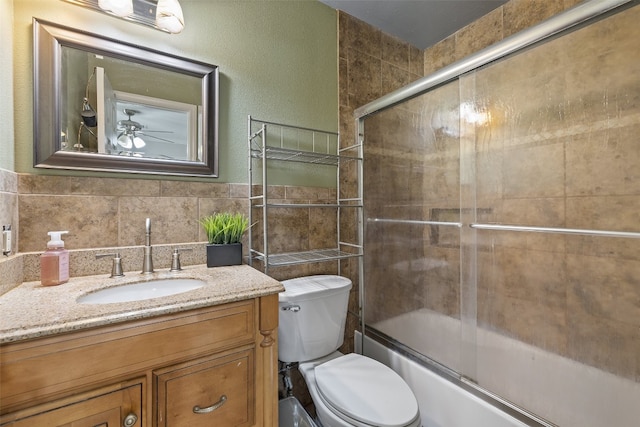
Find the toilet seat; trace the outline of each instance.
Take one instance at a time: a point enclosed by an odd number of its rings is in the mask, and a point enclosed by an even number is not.
[[[323,363],[315,368],[315,378],[320,396],[328,408],[338,417],[354,425],[389,427],[402,427],[412,425],[419,417],[418,404],[412,391],[400,376],[388,367],[370,358],[355,353],[351,353]]]

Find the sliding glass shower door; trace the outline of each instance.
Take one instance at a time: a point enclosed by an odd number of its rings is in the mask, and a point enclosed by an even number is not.
[[[361,116],[364,139],[365,261],[363,314],[365,326],[468,383],[560,426],[632,426],[640,417],[640,234],[640,48],[640,6],[633,4],[624,10],[609,14],[446,79],[402,101]]]

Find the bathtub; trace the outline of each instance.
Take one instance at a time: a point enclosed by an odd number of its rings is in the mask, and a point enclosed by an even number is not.
[[[529,404],[526,409],[543,417],[560,427],[637,427],[640,414],[640,383],[625,379],[478,327],[475,338],[478,346],[477,369],[484,386],[490,390],[503,390],[526,399]],[[390,349],[367,336],[362,340],[362,335],[356,332],[356,350],[389,366],[401,375],[410,386],[417,397],[424,427],[517,427],[540,424],[532,423],[518,414],[512,416],[465,389],[465,385],[457,383],[416,361]],[[373,327],[400,342],[411,343],[427,354],[438,354],[455,361],[460,346],[441,337],[460,337],[460,321],[426,309],[422,309],[386,320]],[[419,337],[438,337],[430,343],[423,339],[415,341]],[[487,372],[500,372],[500,375],[486,375]],[[508,383],[499,381],[509,377]]]

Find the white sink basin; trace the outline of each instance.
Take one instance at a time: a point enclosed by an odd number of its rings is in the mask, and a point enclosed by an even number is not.
[[[78,298],[77,302],[85,304],[100,304],[115,303],[137,301],[167,296],[178,294],[197,289],[202,287],[206,284],[203,280],[180,278],[178,279],[161,279],[124,285],[105,289],[84,295]]]

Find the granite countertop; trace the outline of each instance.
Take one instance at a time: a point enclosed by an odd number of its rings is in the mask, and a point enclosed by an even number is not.
[[[105,275],[71,278],[67,283],[56,286],[42,286],[39,281],[24,283],[0,296],[0,344],[30,339],[89,328],[161,315],[259,297],[284,291],[284,287],[277,281],[246,265],[210,268],[204,266],[189,266],[176,273],[172,273],[166,270],[147,275],[143,275],[137,272],[129,272],[119,278],[110,278]],[[76,299],[88,293],[102,289],[132,283],[171,278],[190,278],[204,280],[207,284],[200,288],[179,294],[163,297],[131,302],[102,304],[77,304]]]

